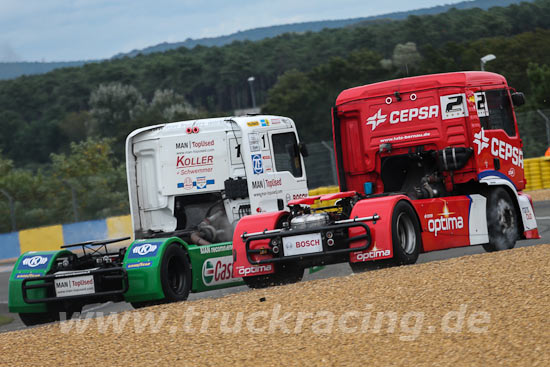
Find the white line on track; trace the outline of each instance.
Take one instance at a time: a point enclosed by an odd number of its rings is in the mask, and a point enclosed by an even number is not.
[[[544,217],[536,217],[537,220],[550,220],[550,216],[546,216]]]
[[[11,271],[13,267],[13,265],[9,265],[5,266],[0,266],[0,273],[5,272],[11,272]]]

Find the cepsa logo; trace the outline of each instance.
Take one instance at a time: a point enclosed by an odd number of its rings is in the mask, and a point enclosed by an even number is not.
[[[517,148],[506,142],[495,137],[489,138],[485,136],[485,130],[481,128],[481,131],[474,134],[474,138],[473,143],[477,145],[477,155],[481,154],[485,149],[490,147],[490,152],[493,157],[497,157],[506,161],[512,160],[511,161],[512,164],[517,166],[523,168],[523,153],[521,149]]]
[[[395,110],[389,113],[389,120],[390,124],[396,124],[402,122],[409,122],[415,120],[423,120],[440,116],[439,115],[439,105],[433,105],[429,106],[423,106],[423,107],[398,110]],[[382,109],[379,109],[374,115],[367,118],[366,124],[371,126],[372,132],[378,126],[386,121],[388,115],[382,113]]]
[[[445,231],[449,231],[464,228],[464,220],[462,216],[452,216],[456,213],[449,212],[449,210],[446,203],[444,205],[443,212],[439,214],[439,218],[433,218],[428,220],[428,228],[429,232],[433,233],[437,238],[438,232]]]
[[[266,265],[259,265],[248,267],[241,266],[237,267],[236,266],[237,274],[240,276],[245,276],[253,274],[263,273],[272,271],[272,266],[273,265],[270,264]]]

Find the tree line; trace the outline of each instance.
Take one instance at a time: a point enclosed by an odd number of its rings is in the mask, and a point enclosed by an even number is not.
[[[331,139],[330,110],[339,92],[347,88],[393,78],[423,74],[462,70],[479,70],[479,57],[492,52],[498,58],[486,65],[486,69],[503,74],[512,86],[526,93],[529,103],[520,110],[525,118],[520,124],[526,156],[540,155],[545,151],[540,119],[527,111],[548,108],[548,88],[550,57],[550,0],[538,0],[502,8],[455,10],[436,15],[412,16],[402,21],[381,20],[351,27],[299,34],[291,33],[255,42],[237,42],[221,47],[196,47],[84,65],[79,68],[60,69],[43,75],[27,76],[0,82],[1,166],[4,178],[0,185],[16,202],[18,228],[75,220],[71,196],[77,186],[78,219],[90,219],[128,211],[123,164],[124,138],[137,127],[178,120],[232,114],[235,109],[252,106],[247,78],[253,74],[256,98],[264,112],[289,116],[296,120],[301,138],[307,142]],[[10,230],[9,202],[0,200],[0,231]],[[96,170],[92,165],[69,162],[90,159],[99,159]]]

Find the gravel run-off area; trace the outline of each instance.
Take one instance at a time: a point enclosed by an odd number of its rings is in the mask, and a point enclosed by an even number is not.
[[[550,244],[493,253],[469,256],[442,261],[380,270],[351,276],[313,281],[240,293],[220,298],[155,306],[105,317],[64,322],[25,330],[0,334],[0,366],[61,365],[66,366],[155,365],[224,366],[243,365],[266,366],[306,365],[334,366],[355,365],[462,366],[480,365],[525,366],[550,366]]]

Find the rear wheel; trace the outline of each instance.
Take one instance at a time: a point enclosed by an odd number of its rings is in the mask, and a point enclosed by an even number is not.
[[[163,256],[161,264],[160,278],[165,297],[164,302],[173,302],[186,300],[190,292],[192,276],[190,264],[185,252],[177,243],[171,243],[166,249]]]
[[[298,282],[302,280],[304,272],[304,268],[298,264],[294,263],[289,263],[287,264],[281,264],[275,267],[275,273],[263,275],[247,277],[243,277],[244,282],[249,287],[254,289],[267,287],[277,285],[284,285]]]
[[[510,195],[507,190],[501,187],[496,187],[490,191],[487,197],[487,218],[489,243],[481,245],[487,252],[491,252],[509,249],[513,248],[518,237],[518,219],[517,212]]]
[[[59,312],[55,312],[51,311],[52,312],[34,313],[19,313],[19,316],[22,322],[27,326],[32,326],[55,322],[60,320]]]

